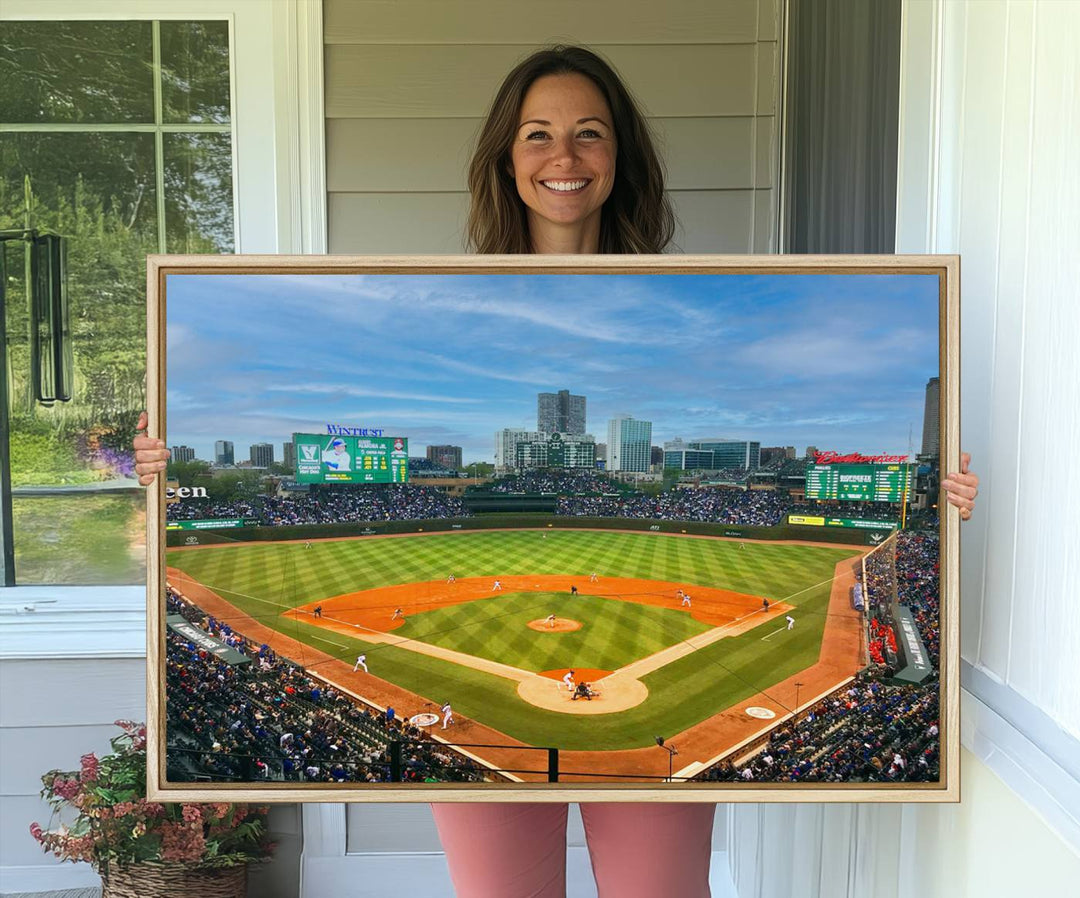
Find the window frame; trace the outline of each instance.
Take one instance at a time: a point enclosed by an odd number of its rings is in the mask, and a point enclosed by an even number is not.
[[[326,208],[322,58],[322,3],[302,0],[55,0],[47,5],[31,0],[6,0],[0,10],[0,21],[127,20],[226,20],[229,24],[235,249],[237,253],[326,253]],[[146,586],[102,586],[29,585],[0,588],[0,658],[133,657],[145,655]]]

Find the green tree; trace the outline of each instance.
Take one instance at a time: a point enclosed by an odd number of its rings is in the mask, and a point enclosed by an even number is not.
[[[167,479],[176,481],[181,487],[206,486],[211,478],[210,467],[208,462],[196,459],[191,461],[184,462],[169,460],[167,467]]]

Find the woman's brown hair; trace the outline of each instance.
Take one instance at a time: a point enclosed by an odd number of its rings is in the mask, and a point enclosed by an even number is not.
[[[534,52],[510,72],[498,90],[483,126],[469,169],[468,182],[471,198],[467,230],[469,249],[482,254],[498,253],[521,254],[532,253],[525,209],[510,171],[510,149],[519,124],[518,117],[526,93],[535,81],[547,75],[578,74],[589,78],[602,93],[612,114],[617,146],[614,185],[602,209],[599,250],[600,254],[659,253],[670,243],[674,230],[674,217],[663,187],[663,168],[653,146],[649,128],[634,99],[610,65],[590,50],[575,46],[558,46]]]

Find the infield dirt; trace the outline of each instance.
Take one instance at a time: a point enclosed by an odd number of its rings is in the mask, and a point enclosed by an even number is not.
[[[668,739],[677,744],[685,775],[691,775],[734,746],[774,727],[793,709],[797,690],[803,707],[842,684],[861,666],[862,637],[858,613],[850,608],[849,591],[854,582],[852,558],[837,563],[818,663]],[[438,702],[399,687],[372,674],[353,671],[351,665],[260,623],[178,569],[167,568],[168,581],[185,597],[257,643],[267,643],[273,650],[380,707],[393,705],[402,716],[437,711]],[[343,595],[297,608],[285,613],[363,640],[380,641],[401,623],[389,619],[399,606],[408,614],[492,596],[492,578],[448,582],[440,581],[394,586]],[[692,585],[604,577],[599,583],[588,583],[589,594],[676,608],[675,589],[693,591],[693,608],[687,613],[719,630],[734,627],[725,636],[748,630],[787,611],[783,603],[774,603],[765,614],[758,597]],[[619,773],[622,781],[647,781],[666,776],[668,755],[653,748],[560,752],[563,782],[587,782],[597,774]],[[535,774],[518,774],[523,781],[545,781],[540,754],[485,724],[455,715],[458,722],[442,736],[456,742],[499,744],[506,748],[484,749],[484,758],[497,767],[537,770]],[[506,592],[566,590],[581,578],[520,576],[501,579]],[[552,701],[561,698],[565,706],[570,702],[558,693],[549,676],[513,669],[518,680],[543,679]],[[745,714],[751,705],[775,711],[776,719],[765,722]],[[498,667],[500,676],[507,676],[507,666],[463,655],[477,668]],[[601,712],[602,700],[572,702],[576,714],[578,705]],[[323,605],[323,618],[311,615],[315,604]]]

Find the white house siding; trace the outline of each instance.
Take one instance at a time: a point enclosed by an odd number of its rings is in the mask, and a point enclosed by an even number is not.
[[[982,479],[978,508],[962,534],[962,804],[782,809],[738,805],[731,815],[730,855],[740,898],[876,896],[882,898],[963,898],[1076,893],[1080,870],[1080,700],[1074,665],[1080,630],[1075,591],[1080,562],[1080,513],[1077,466],[1070,457],[1080,435],[1080,364],[1074,345],[1080,329],[1080,262],[1075,243],[1080,230],[1080,4],[1067,0],[904,0],[896,251],[960,253],[962,266],[961,439]]]
[[[324,3],[326,140],[329,250],[336,253],[461,253],[467,202],[465,172],[474,139],[495,89],[512,66],[536,47],[559,42],[589,44],[612,61],[647,110],[669,170],[668,183],[679,220],[676,244],[684,252],[767,252],[776,250],[776,116],[779,103],[779,0],[742,0],[722,3],[682,0],[663,5],[641,0],[533,4],[488,2],[448,3],[437,0],[328,0]]]
[[[447,2],[440,0],[328,0],[324,3],[326,154],[329,252],[336,253],[458,253],[464,250],[463,226],[467,212],[466,170],[478,129],[497,86],[513,65],[536,48],[555,43],[581,43],[596,49],[614,64],[647,111],[668,171],[668,185],[679,222],[677,249],[684,252],[744,253],[776,251],[780,0],[677,0],[663,5],[643,0],[559,1],[545,3]],[[344,839],[308,852],[310,869],[348,853],[437,851],[438,840],[426,807],[350,805],[346,815]],[[569,841],[573,849],[585,844],[579,816],[571,816]],[[335,813],[325,807],[319,831],[335,829]],[[724,846],[723,825],[717,827],[715,846]]]

